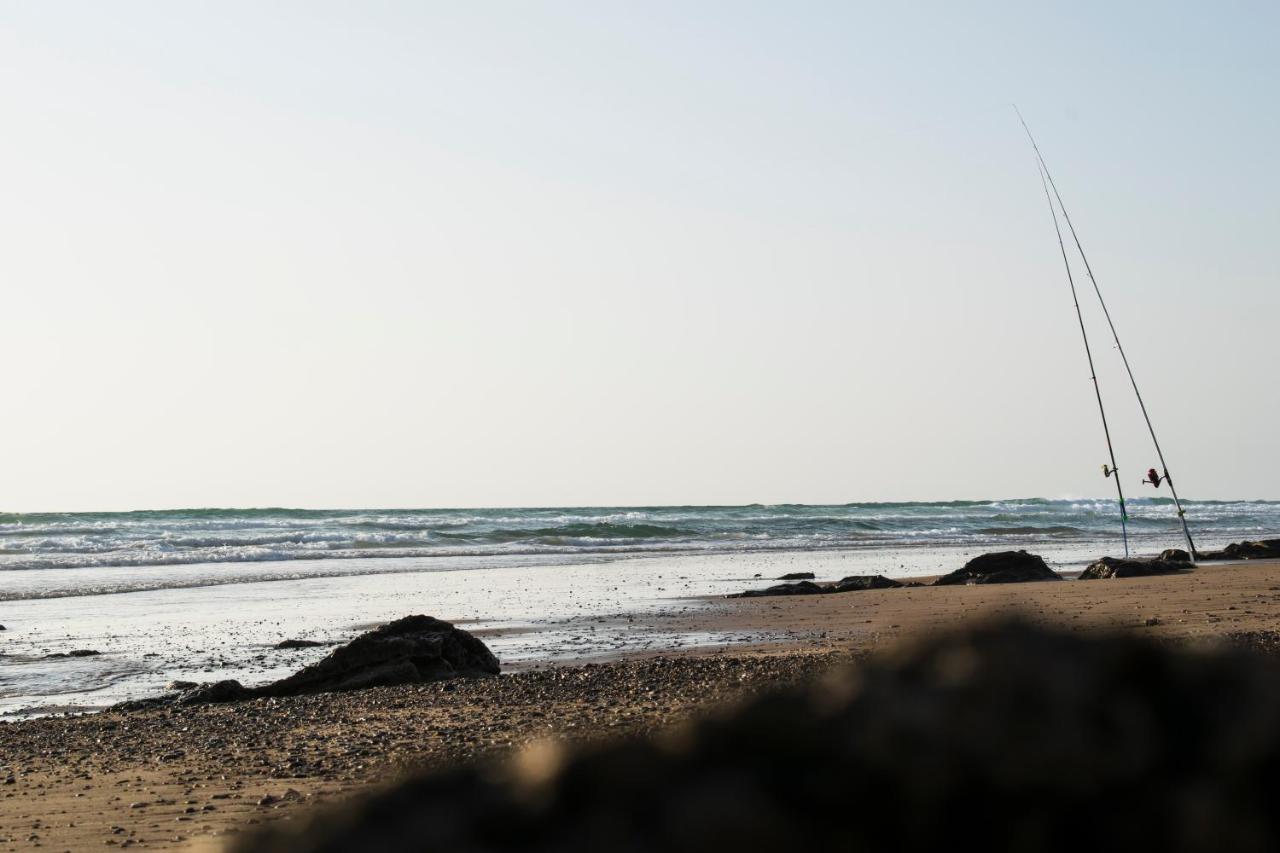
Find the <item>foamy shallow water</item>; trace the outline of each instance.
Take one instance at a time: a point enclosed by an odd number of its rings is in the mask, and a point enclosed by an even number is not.
[[[491,558],[290,561],[286,572],[263,579],[261,563],[50,570],[4,573],[0,620],[9,629],[0,634],[0,715],[12,716],[100,708],[119,701],[159,694],[171,680],[205,681],[234,678],[251,685],[282,677],[327,654],[330,649],[275,650],[273,644],[292,637],[339,644],[378,623],[417,612],[443,618],[480,634],[508,668],[682,648],[770,640],[770,636],[719,633],[670,627],[662,616],[713,606],[704,598],[761,586],[787,572],[812,571],[822,580],[870,572],[915,577],[952,570],[983,549],[972,547],[920,548],[620,558],[551,563],[533,556],[496,562]],[[1038,549],[1060,571],[1077,568],[1098,552],[1089,546],[1050,544]],[[85,595],[69,594],[93,572],[98,583],[126,591]],[[38,597],[21,597],[25,574],[43,575]],[[91,648],[103,654],[84,658],[47,658],[48,654]]]

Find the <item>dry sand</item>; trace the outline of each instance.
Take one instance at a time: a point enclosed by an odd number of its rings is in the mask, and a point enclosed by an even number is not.
[[[290,819],[313,804],[351,795],[392,780],[408,766],[437,765],[501,751],[544,737],[596,738],[651,730],[704,708],[780,682],[806,678],[836,663],[894,642],[984,616],[1019,614],[1081,630],[1129,628],[1172,640],[1212,641],[1280,631],[1280,561],[1258,561],[1203,567],[1184,575],[1139,579],[962,587],[922,587],[816,596],[723,600],[707,611],[665,614],[663,627],[706,630],[787,632],[787,640],[760,645],[705,648],[681,656],[552,669],[491,679],[192,708],[168,708],[0,724],[0,850],[170,849],[209,845],[265,821]]]

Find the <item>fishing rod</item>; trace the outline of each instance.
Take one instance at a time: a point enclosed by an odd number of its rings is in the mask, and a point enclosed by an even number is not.
[[[1150,482],[1157,487],[1162,480],[1168,483],[1187,546],[1190,560],[1194,565],[1197,554],[1186,518],[1186,513],[1178,496],[1154,428],[1131,367],[1119,338],[1117,331],[1079,238],[1058,190],[1041,152],[1024,118],[1015,105],[1015,110],[1034,150],[1043,174],[1052,190],[1075,243],[1100,304],[1136,396],[1163,471],[1163,478],[1156,474]]]
[[[1127,529],[1127,511],[1121,482],[1118,473],[1115,455],[1087,332],[1079,302],[1073,275],[1066,251],[1060,226],[1053,200],[1050,195],[1046,172],[1042,164],[1038,164],[1042,185],[1051,214],[1078,319],[1083,342],[1088,362],[1110,458],[1110,467],[1103,465],[1104,476],[1110,477],[1114,476],[1118,497],[1125,557],[1129,556]]]

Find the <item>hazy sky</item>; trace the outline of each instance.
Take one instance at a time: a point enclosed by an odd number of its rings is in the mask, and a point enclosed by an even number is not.
[[[1031,154],[1009,104],[1016,100],[1038,135],[1112,308],[1181,490],[1193,498],[1280,498],[1276,325],[1280,310],[1280,7],[1273,3],[780,3],[0,2],[0,287],[3,294],[0,510],[115,509],[191,506],[426,506],[795,502],[1112,494],[1099,469],[1106,456],[1063,271]],[[1122,471],[1131,492],[1155,457],[1094,305],[1087,302]]]

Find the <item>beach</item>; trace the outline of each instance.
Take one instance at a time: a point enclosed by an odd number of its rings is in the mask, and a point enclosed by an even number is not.
[[[669,599],[646,615],[629,614],[633,628],[666,634],[723,638],[679,648],[628,649],[593,659],[526,665],[505,676],[228,704],[46,717],[0,723],[0,849],[101,849],[105,846],[181,849],[214,844],[269,821],[300,819],[313,806],[378,789],[412,768],[439,767],[482,756],[500,754],[541,739],[599,739],[655,731],[706,709],[773,686],[813,677],[833,666],[848,665],[967,621],[1015,615],[1084,632],[1131,631],[1172,643],[1233,644],[1271,652],[1280,626],[1280,561],[1253,560],[1201,566],[1189,572],[1148,578],[966,586],[923,586],[825,595],[737,599],[703,596]]]
[[[741,624],[703,619],[711,602],[793,572],[812,572],[824,580],[872,574],[918,580],[952,571],[983,552],[1026,548],[1042,556],[1054,571],[1074,575],[1099,555],[1120,552],[1116,508],[1110,500],[1033,499],[830,505],[785,505],[419,510],[173,510],[152,512],[0,514],[0,626],[0,719],[84,711],[159,694],[169,682],[232,678],[251,684],[284,677],[373,626],[411,613],[425,613],[457,624],[484,638],[509,671],[703,647],[740,646],[807,638],[810,628],[767,619]],[[1280,503],[1260,501],[1192,502],[1202,546],[1259,538],[1280,527]],[[1129,528],[1134,552],[1154,554],[1182,539],[1172,507],[1165,498],[1132,502]],[[294,638],[319,643],[316,647],[280,651],[275,644]]]

